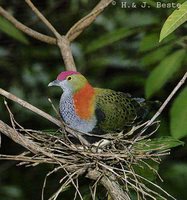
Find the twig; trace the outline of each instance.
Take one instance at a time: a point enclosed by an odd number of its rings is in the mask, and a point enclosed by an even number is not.
[[[159,156],[162,151],[162,147],[145,151],[144,148],[137,150],[132,148],[131,151],[132,155],[128,152],[126,150],[127,147],[124,146],[124,151],[122,148],[123,141],[114,141],[116,148],[111,147],[107,152],[105,148],[101,153],[95,153],[79,149],[75,149],[67,147],[64,140],[62,144],[57,137],[52,135],[48,136],[44,135],[43,141],[41,136],[37,139],[34,135],[30,134],[28,138],[26,129],[24,135],[19,134],[17,130],[11,128],[11,130],[16,132],[23,140],[20,140],[15,134],[15,141],[31,151],[29,144],[22,145],[29,142],[25,138],[32,142],[32,139],[36,140],[35,144],[40,144],[36,145],[43,149],[39,155],[35,153],[32,159],[23,155],[19,156],[15,156],[12,160],[21,160],[24,162],[21,164],[27,164],[28,167],[29,162],[31,162],[30,166],[34,166],[34,164],[45,163],[53,163],[54,160],[58,167],[59,165],[63,169],[67,169],[67,171],[72,173],[76,175],[76,177],[88,171],[87,177],[93,180],[98,181],[109,191],[111,197],[115,200],[130,199],[128,195],[129,193],[128,189],[124,189],[119,183],[124,183],[131,187],[136,191],[142,195],[151,197],[153,199],[151,193],[153,193],[161,197],[161,196],[137,179],[141,178],[138,174],[134,174],[133,170],[131,169],[131,165],[139,163],[142,159],[146,160],[155,158]],[[71,180],[69,182],[65,182],[60,188],[53,196],[51,199],[55,199],[62,190]],[[1,158],[9,159],[12,157],[8,157],[4,156]],[[94,166],[101,166],[103,169]],[[1,123],[0,124],[0,130],[2,130]],[[116,145],[120,145],[118,150]],[[39,148],[34,147],[35,151]],[[121,169],[117,166],[125,166],[120,168]],[[77,174],[80,170],[81,174]],[[52,140],[48,139],[52,137]],[[167,155],[164,152],[163,155]],[[13,133],[12,132],[10,138],[11,137]],[[165,194],[169,196],[166,192]],[[111,177],[111,173],[113,174]],[[159,187],[156,188],[160,189]]]
[[[47,181],[47,178],[52,174],[55,172],[56,172],[61,169],[63,168],[60,166],[53,169],[53,170],[47,173],[44,180],[42,189],[41,200],[44,200],[44,194]]]
[[[39,153],[46,156],[46,157],[51,159],[51,161],[55,161],[56,164],[67,164],[67,160],[62,158],[57,158],[55,155],[55,154],[48,152],[42,147],[41,147],[36,143],[24,136],[14,129],[10,127],[10,126],[6,124],[2,121],[0,119],[0,131],[5,135],[11,139],[15,142],[19,144],[27,149],[31,152],[36,155]],[[67,165],[66,170],[71,171],[80,170],[79,166],[77,165],[78,166],[73,165],[75,166],[68,166]],[[84,165],[82,169],[83,174],[84,173],[86,165]]]
[[[151,126],[156,119],[162,112],[173,97],[180,88],[185,82],[187,78],[187,71],[182,78],[175,87],[170,94],[166,99],[159,109],[151,119],[145,126],[142,130],[135,138],[134,142],[136,142],[139,138],[146,130],[149,126]]]
[[[175,94],[185,82],[187,78],[187,71],[182,78],[178,83],[170,94],[164,102],[159,109],[151,119],[146,125],[145,127],[147,127],[151,125],[162,112],[166,106],[168,104]]]

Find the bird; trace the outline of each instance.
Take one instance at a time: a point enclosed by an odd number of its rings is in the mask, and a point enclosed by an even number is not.
[[[88,133],[92,134],[101,135],[109,133],[115,133],[123,131],[133,127],[141,122],[145,117],[149,111],[145,99],[141,98],[133,98],[130,94],[116,91],[108,89],[93,87],[86,78],[80,72],[72,71],[63,71],[58,75],[56,79],[48,84],[48,86],[59,86],[62,90],[62,94],[60,98],[59,105],[59,110],[60,116],[67,126],[79,132],[84,133]]]

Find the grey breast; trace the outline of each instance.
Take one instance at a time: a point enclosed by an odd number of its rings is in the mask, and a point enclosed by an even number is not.
[[[62,118],[68,126],[74,129],[84,133],[85,132],[91,132],[94,128],[96,124],[96,119],[94,116],[92,119],[88,120],[83,120],[78,117],[75,111],[74,102],[73,104],[73,99],[72,95],[70,95],[62,94],[60,101],[60,113]]]

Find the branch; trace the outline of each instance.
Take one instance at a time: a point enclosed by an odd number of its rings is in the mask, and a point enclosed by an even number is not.
[[[55,36],[57,40],[57,44],[59,48],[65,65],[67,70],[70,70],[77,71],[74,60],[71,50],[69,41],[65,38],[67,37],[61,36],[58,32],[54,27],[44,16],[34,5],[30,0],[25,0],[26,2],[30,7],[33,11],[38,17],[48,28]]]
[[[26,26],[17,20],[12,16],[5,10],[0,6],[0,15],[1,15],[14,25],[16,28],[30,36],[36,39],[49,44],[58,45],[66,67],[67,67],[67,70],[72,70],[76,71],[75,65],[73,59],[73,58],[70,47],[69,41],[63,36],[59,39],[54,38],[40,33]],[[51,24],[50,28],[52,26]],[[41,14],[40,16],[42,16]]]
[[[68,71],[69,70],[77,71],[77,69],[76,69],[73,57],[71,50],[70,43],[68,39],[67,40],[66,36],[61,36],[63,37],[58,38],[58,45],[60,49],[61,54],[63,58],[63,59],[67,70],[68,67]]]
[[[67,160],[62,158],[57,158],[55,154],[48,152],[47,149],[44,148],[40,146],[36,143],[32,141],[23,135],[19,133],[19,132],[8,125],[1,120],[0,121],[0,131],[5,135],[11,139],[16,143],[24,147],[34,154],[35,155],[40,154],[46,156],[46,157],[51,159],[50,162],[53,163],[53,161],[57,164],[62,164],[66,165],[67,164]],[[71,172],[73,172],[78,169],[80,170],[79,166],[71,165],[69,166],[63,167],[67,170]],[[81,168],[83,174],[85,171],[87,166],[86,165]],[[43,163],[47,162],[46,161],[44,158]],[[21,158],[19,159],[19,155],[17,160],[22,160],[21,159]],[[31,161],[34,162],[34,159]]]
[[[66,35],[67,39],[71,42],[72,41],[80,35],[84,30],[85,29],[90,25],[103,10],[113,1],[111,0],[101,0],[89,14],[83,18],[73,25],[67,33]]]
[[[1,15],[14,25],[16,28],[28,35],[36,39],[46,43],[56,45],[57,43],[57,42],[56,38],[51,37],[40,33],[32,29],[27,26],[26,26],[17,20],[5,10],[0,6],[0,15]]]
[[[112,176],[106,177],[108,176],[104,175],[101,178],[101,173],[99,171],[95,170],[91,170],[87,173],[86,177],[88,178],[96,181],[100,178],[100,180],[99,180],[101,183],[106,189],[109,193],[112,198],[112,199],[117,200],[130,200],[130,199],[127,193],[123,191],[116,179]]]
[[[162,112],[173,97],[180,88],[185,82],[187,78],[187,71],[182,78],[175,87],[170,94],[166,99],[159,109],[151,119],[146,125],[143,129],[139,134],[135,136],[135,138],[134,142],[136,142],[140,137],[147,129],[149,127],[153,124],[153,123],[158,117]]]
[[[147,124],[145,127],[147,127],[151,125],[162,112],[165,108],[166,106],[170,101],[176,93],[185,82],[187,78],[187,71],[182,78],[178,83],[170,94],[164,102],[159,109]]]
[[[49,153],[48,153],[42,148],[35,143],[30,140],[22,135],[17,131],[6,124],[2,121],[0,119],[0,129],[3,134],[7,136],[15,142],[19,144],[29,150],[33,153],[35,154],[40,153],[41,153],[47,156],[47,157],[54,158],[53,154]]]
[[[52,25],[44,16],[34,5],[30,0],[25,0],[25,1],[30,7],[33,11],[38,17],[51,31],[56,37],[57,39],[59,35],[60,35],[57,31]]]
[[[0,94],[13,101],[17,103],[31,111],[41,116],[49,121],[53,123],[59,127],[66,130],[67,132],[71,134],[75,137],[78,138],[83,145],[90,146],[90,143],[85,139],[84,138],[81,134],[72,129],[68,127],[61,121],[53,117],[47,113],[41,110],[25,101],[10,93],[6,91],[1,88],[0,89]]]
[[[30,0],[25,0],[28,5],[30,6],[33,11],[46,26],[52,31],[56,38],[48,36],[44,34],[42,34],[26,26],[17,20],[5,10],[0,6],[0,14],[13,24],[14,26],[23,32],[32,37],[43,42],[50,44],[58,45],[59,48],[66,68],[67,70],[71,70],[75,71],[78,69],[76,69],[73,57],[70,46],[70,42],[71,42],[82,33],[84,29],[88,27],[104,9],[105,8],[113,1],[111,0],[101,0],[91,12],[86,16],[80,20],[74,25],[70,29],[65,36],[59,34],[53,26],[44,16],[34,5]]]
[[[45,112],[39,109],[25,101],[10,93],[6,91],[1,88],[0,89],[0,94],[13,101],[16,102],[22,106],[30,110],[46,119],[53,123],[62,128],[62,122],[59,120],[58,120]]]

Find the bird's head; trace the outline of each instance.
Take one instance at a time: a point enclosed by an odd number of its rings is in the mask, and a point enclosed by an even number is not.
[[[79,72],[71,71],[63,71],[65,72],[61,72],[57,77],[57,79],[49,83],[48,86],[58,86],[62,88],[63,92],[72,93],[74,93],[78,91],[85,86],[88,82],[86,78],[81,74]]]

